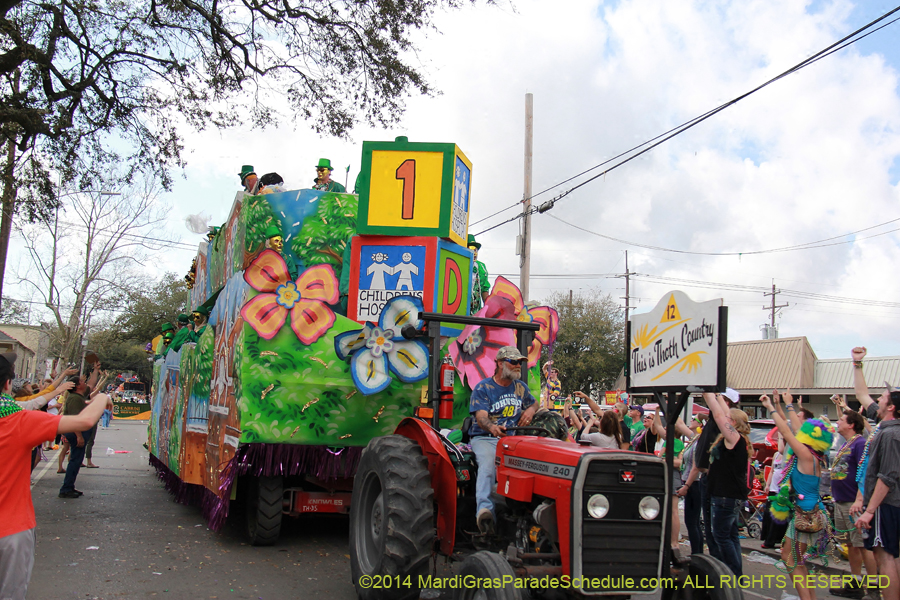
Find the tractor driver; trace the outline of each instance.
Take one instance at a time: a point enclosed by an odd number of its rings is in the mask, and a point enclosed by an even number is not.
[[[477,522],[480,531],[484,534],[492,533],[494,528],[494,507],[490,495],[495,484],[495,458],[498,439],[506,434],[506,427],[525,426],[531,422],[538,407],[526,384],[520,379],[522,366],[528,361],[514,346],[504,346],[497,352],[495,374],[479,382],[473,390],[470,402],[470,413],[474,415],[475,420],[470,429],[471,446],[476,458],[478,469],[476,484]]]

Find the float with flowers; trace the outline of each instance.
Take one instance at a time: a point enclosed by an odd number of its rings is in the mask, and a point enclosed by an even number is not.
[[[191,310],[203,307],[210,319],[197,338],[155,360],[150,442],[151,462],[178,501],[201,505],[211,529],[222,528],[233,500],[246,504],[248,533],[253,544],[271,544],[278,538],[282,514],[349,511],[352,482],[363,448],[375,437],[389,435],[420,406],[426,393],[431,351],[423,341],[402,336],[404,326],[422,327],[420,312],[469,316],[474,261],[467,242],[471,164],[456,144],[423,144],[400,138],[392,142],[364,142],[359,195],[303,190],[250,196],[242,192],[235,198],[228,220],[200,247],[192,268]],[[470,388],[492,373],[498,348],[515,343],[512,329],[447,324],[441,328],[440,349],[456,369],[452,414],[440,421],[440,428],[457,429],[468,414]],[[527,305],[516,285],[499,276],[477,316],[539,323],[540,328],[529,348],[530,385],[538,392],[538,365],[542,349],[554,342],[559,321],[555,309]]]

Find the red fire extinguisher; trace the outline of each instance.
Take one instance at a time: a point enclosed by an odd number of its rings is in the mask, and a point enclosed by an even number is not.
[[[453,395],[455,376],[455,370],[450,356],[446,355],[443,360],[439,375],[439,388],[438,393],[440,401],[439,414],[440,419],[453,419]]]

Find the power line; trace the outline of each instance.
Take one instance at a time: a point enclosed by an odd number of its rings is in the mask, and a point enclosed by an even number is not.
[[[564,220],[554,215],[547,215],[551,218],[582,232],[615,242],[652,250],[690,255],[709,256],[735,256],[754,255],[812,249],[854,243],[858,241],[877,237],[900,230],[900,228],[893,229],[868,236],[832,243],[824,243],[870,230],[900,221],[900,218],[894,219],[858,230],[816,241],[778,248],[763,250],[753,250],[738,252],[703,252],[674,249],[628,241],[587,229]]]
[[[808,66],[872,34],[897,21],[900,17],[890,21],[855,39],[854,37],[900,10],[900,5],[888,12],[780,74],[747,92],[709,111],[612,158],[531,197],[536,196],[607,164],[621,157],[636,152],[605,170],[563,192],[542,205],[532,208],[528,214],[549,210],[555,203],[580,188],[638,157],[686,131],[771,84]],[[508,223],[526,216],[524,211],[516,216],[475,234],[480,235]],[[516,203],[494,214],[499,214],[514,207]],[[480,219],[477,223],[486,219]]]

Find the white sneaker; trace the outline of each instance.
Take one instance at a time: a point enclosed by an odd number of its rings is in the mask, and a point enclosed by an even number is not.
[[[494,521],[491,509],[483,508],[479,510],[477,517],[477,525],[481,533],[485,535],[493,534],[494,530]]]

